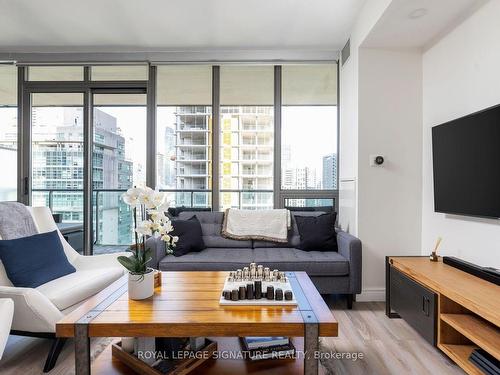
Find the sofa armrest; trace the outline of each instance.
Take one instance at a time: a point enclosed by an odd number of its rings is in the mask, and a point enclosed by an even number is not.
[[[13,300],[14,304],[14,315],[12,325],[13,330],[32,332],[55,332],[55,324],[64,316],[51,301],[36,289],[5,286],[0,286],[0,298],[9,298]]]
[[[118,262],[117,258],[120,256],[131,256],[132,252],[119,252],[115,253],[96,255],[90,256],[78,255],[72,263],[74,267],[78,270],[86,270],[99,268],[103,268],[122,267],[122,265]]]
[[[352,294],[357,294],[361,293],[362,267],[362,245],[359,239],[348,233],[342,231],[338,231],[337,236],[338,249],[339,253],[349,261],[349,274],[350,284],[349,289]]]
[[[156,238],[152,236],[146,240],[146,249],[152,249],[151,254],[152,260],[148,264],[148,266],[159,270],[159,263],[166,255],[166,245],[165,241],[161,240],[160,238]]]

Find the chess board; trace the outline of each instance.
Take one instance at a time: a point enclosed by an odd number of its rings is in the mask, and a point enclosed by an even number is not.
[[[223,290],[239,290],[239,286],[246,286],[254,281],[229,281],[229,276],[225,282],[223,289],[221,292],[220,303],[221,306],[252,306],[250,305],[259,306],[296,306],[298,303],[295,297],[295,293],[289,281],[262,281],[262,298],[258,299],[243,299],[235,301],[225,299],[223,295]],[[288,290],[292,291],[293,295],[292,300],[284,300],[266,299],[267,286],[273,286],[275,291],[280,288],[284,292]]]

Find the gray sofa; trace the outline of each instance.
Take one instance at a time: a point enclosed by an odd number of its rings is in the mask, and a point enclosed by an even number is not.
[[[294,215],[305,216],[318,215],[322,212],[292,212],[292,226],[288,236],[288,244],[281,244],[264,241],[246,241],[226,239],[221,236],[221,231],[224,212],[196,212],[184,211],[179,214],[178,219],[188,219],[196,215],[201,224],[206,249],[200,252],[194,252],[181,256],[165,255],[165,243],[158,239],[152,238],[147,239],[146,247],[152,249],[152,258],[151,265],[163,271],[229,271],[244,267],[253,262],[282,271],[306,271],[320,293],[325,294],[346,294],[348,298],[348,307],[351,308],[353,297],[361,291],[362,246],[360,240],[349,234],[338,230],[337,236],[338,252],[304,251],[296,248],[300,241],[297,225],[294,219]]]

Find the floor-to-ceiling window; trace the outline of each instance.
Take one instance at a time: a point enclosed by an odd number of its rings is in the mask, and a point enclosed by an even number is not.
[[[104,253],[124,250],[124,246],[130,245],[133,241],[133,217],[132,210],[121,199],[123,192],[134,186],[146,186],[146,162],[146,94],[100,93],[93,95],[93,160],[92,164],[93,188],[93,221],[94,253]]]
[[[211,207],[212,171],[212,67],[208,65],[166,65],[157,67],[157,77],[156,174],[157,187],[167,192],[168,201],[174,206],[201,207]]]
[[[320,206],[335,206],[334,197],[328,197],[324,191],[337,191],[338,152],[337,145],[338,130],[337,121],[337,68],[335,64],[316,64],[302,65],[282,65],[282,114],[281,137],[281,187],[285,197],[285,206],[309,207]]]
[[[17,188],[18,184],[17,165],[18,136],[17,125],[17,68],[12,65],[0,65],[0,159],[2,162],[2,176],[0,179],[0,201],[17,201]]]
[[[77,224],[83,226],[83,120],[83,93],[32,93],[31,98],[31,182],[32,194],[31,201],[33,206],[47,206],[51,207],[53,214],[57,215],[56,220],[61,223]]]
[[[268,209],[273,207],[274,123],[274,68],[270,65],[222,65],[220,69],[220,131],[219,138],[220,149],[219,154],[220,166],[219,170],[220,178],[220,205],[222,209],[234,207],[245,209]]]
[[[12,170],[0,185],[1,199],[14,199],[21,180],[21,200],[27,201],[26,190],[33,204],[49,205],[64,224],[81,223],[91,235],[86,237],[87,248],[102,252],[121,250],[131,242],[132,216],[120,200],[121,193],[131,186],[149,185],[167,192],[171,206],[204,207],[218,210],[234,207],[257,209],[288,206],[336,206],[338,153],[337,66],[334,62],[306,64],[173,64],[163,65],[35,66],[19,69],[24,72],[22,113],[30,113],[29,119],[23,118],[23,129],[29,127],[29,137],[25,131],[21,141],[17,129],[17,67],[0,66],[0,151],[13,160],[7,164]],[[22,162],[20,178],[16,176],[17,146],[20,141],[22,156],[28,149],[30,164]]]

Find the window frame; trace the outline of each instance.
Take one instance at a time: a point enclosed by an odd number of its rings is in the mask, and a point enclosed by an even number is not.
[[[38,64],[19,64],[18,69],[17,99],[18,117],[18,201],[29,205],[31,189],[30,176],[31,112],[30,94],[34,92],[84,92],[84,132],[87,137],[86,143],[93,141],[91,121],[92,95],[96,90],[114,90],[126,92],[136,90],[147,93],[147,114],[146,143],[147,147],[146,164],[146,182],[148,186],[156,186],[157,170],[156,160],[157,140],[157,91],[157,66],[164,64],[184,65],[186,62],[167,63],[158,62],[148,65],[148,80],[93,81],[90,74],[91,64],[77,64],[84,68],[84,81],[29,81],[27,75],[28,67]],[[339,209],[338,196],[339,182],[340,128],[340,89],[339,64],[337,60],[322,60],[316,62],[321,64],[330,63],[336,65],[337,75],[337,166],[337,190],[281,190],[282,93],[282,66],[288,62],[278,64],[268,63],[274,67],[274,141],[273,170],[273,190],[269,190],[274,195],[274,208],[284,208],[286,199],[333,199],[335,203],[335,211]],[[216,63],[205,61],[197,61],[196,64],[208,65],[212,66],[212,167],[211,206],[212,210],[219,210],[220,206],[220,107],[220,67],[231,62]],[[84,200],[85,228],[92,228],[92,155],[91,148],[88,144],[84,151],[85,166],[84,171]],[[92,236],[91,231],[86,230],[85,239],[85,252],[89,253]],[[303,64],[314,64],[316,61],[304,61]],[[125,65],[118,62],[105,65]],[[57,64],[43,63],[49,67]],[[240,195],[248,191],[241,189]],[[249,192],[260,192],[256,189]]]

